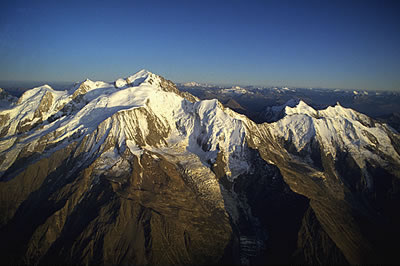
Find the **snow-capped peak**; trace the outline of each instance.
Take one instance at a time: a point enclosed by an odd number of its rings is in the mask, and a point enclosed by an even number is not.
[[[128,78],[120,78],[115,81],[114,84],[115,87],[120,89],[129,86],[136,86],[138,85],[147,79],[150,75],[155,75],[149,71],[145,69],[142,69],[136,73],[127,77]]]
[[[400,156],[393,147],[389,130],[383,125],[374,122],[368,117],[351,109],[343,107],[339,104],[318,111],[309,106],[301,100],[298,105],[294,107],[285,107],[286,116],[277,122],[270,124],[270,132],[278,138],[282,138],[294,145],[298,152],[304,149],[310,149],[311,142],[314,140],[319,142],[320,147],[328,154],[334,158],[336,158],[338,150],[345,151],[351,154],[361,168],[365,166],[365,161],[370,159],[380,162],[384,161],[385,156],[392,158],[400,162]],[[372,150],[379,150],[379,156]]]
[[[148,76],[152,74],[152,73],[144,69],[142,69],[136,73],[126,78],[127,83],[134,86],[138,85],[145,80]]]
[[[33,97],[38,96],[39,96],[46,93],[47,91],[54,92],[53,88],[49,85],[45,84],[45,85],[40,86],[24,92],[20,97],[18,101],[19,104]]]
[[[317,111],[308,105],[302,100],[300,100],[298,104],[296,106],[292,107],[289,106],[291,105],[287,105],[285,108],[285,112],[287,115],[300,114],[306,114],[311,116],[315,116],[317,115]]]
[[[184,83],[183,86],[190,87],[199,87],[202,85],[194,81],[192,81],[190,82]]]
[[[187,87],[212,87],[212,85],[204,83],[200,83],[194,81],[188,82],[181,84],[181,85]]]
[[[233,86],[230,88],[222,89],[221,91],[222,93],[237,94],[244,94],[249,93],[249,91],[239,86]]]

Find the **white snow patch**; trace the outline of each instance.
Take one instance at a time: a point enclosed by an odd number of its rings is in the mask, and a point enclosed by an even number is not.
[[[117,79],[115,82],[115,87],[117,88],[121,88],[127,85],[127,81],[125,79],[119,78],[121,79]]]
[[[139,158],[140,158],[140,157],[143,153],[144,152],[143,149],[142,149],[138,146],[137,146],[135,142],[131,140],[127,140],[126,142],[127,146],[131,152],[131,153],[135,155]]]

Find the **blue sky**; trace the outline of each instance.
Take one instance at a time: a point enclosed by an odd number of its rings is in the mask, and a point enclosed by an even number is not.
[[[311,87],[400,90],[400,1],[299,1],[181,1],[41,1],[0,1],[0,80],[33,81],[79,81],[86,78],[111,81],[131,74],[144,68],[177,82],[198,81],[218,84],[263,85],[267,86],[278,85]]]

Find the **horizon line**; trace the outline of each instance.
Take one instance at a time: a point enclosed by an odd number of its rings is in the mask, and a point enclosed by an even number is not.
[[[186,83],[194,82],[202,85],[206,85],[218,87],[229,87],[238,86],[244,88],[248,87],[265,88],[280,88],[303,89],[318,89],[335,90],[358,91],[377,91],[396,92],[400,92],[400,88],[395,89],[379,88],[378,89],[368,88],[331,87],[311,86],[295,86],[284,84],[285,85],[280,84],[280,85],[275,84],[271,85],[249,84],[226,83],[204,82],[198,82],[193,80],[189,81],[177,81],[171,80],[177,85],[182,85]],[[28,89],[35,88],[36,85],[28,84],[27,83],[39,84],[38,86],[44,85],[52,83],[54,84],[63,85],[71,84],[71,85],[82,82],[88,78],[85,78],[78,81],[62,81],[40,80],[0,80],[0,88],[7,89],[18,89],[14,87],[18,87],[20,89]],[[116,82],[114,80],[109,81],[103,80],[89,79],[95,81],[102,81],[110,83]],[[16,83],[14,84],[8,84],[4,87],[2,83]],[[29,85],[31,86],[24,86]]]

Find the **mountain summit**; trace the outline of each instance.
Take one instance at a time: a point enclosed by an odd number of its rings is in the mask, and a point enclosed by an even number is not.
[[[400,135],[388,126],[377,122],[362,114],[338,105],[317,111],[303,102],[281,107],[282,118],[272,123],[258,124],[224,106],[216,100],[200,100],[190,94],[179,91],[171,81],[144,69],[131,76],[118,79],[113,83],[87,80],[66,91],[57,91],[46,85],[26,91],[13,106],[0,110],[0,203],[1,261],[6,263],[41,264],[197,264],[308,263],[356,263],[381,262],[383,258],[396,262],[397,254],[390,247],[388,240],[398,236],[400,176]]]

